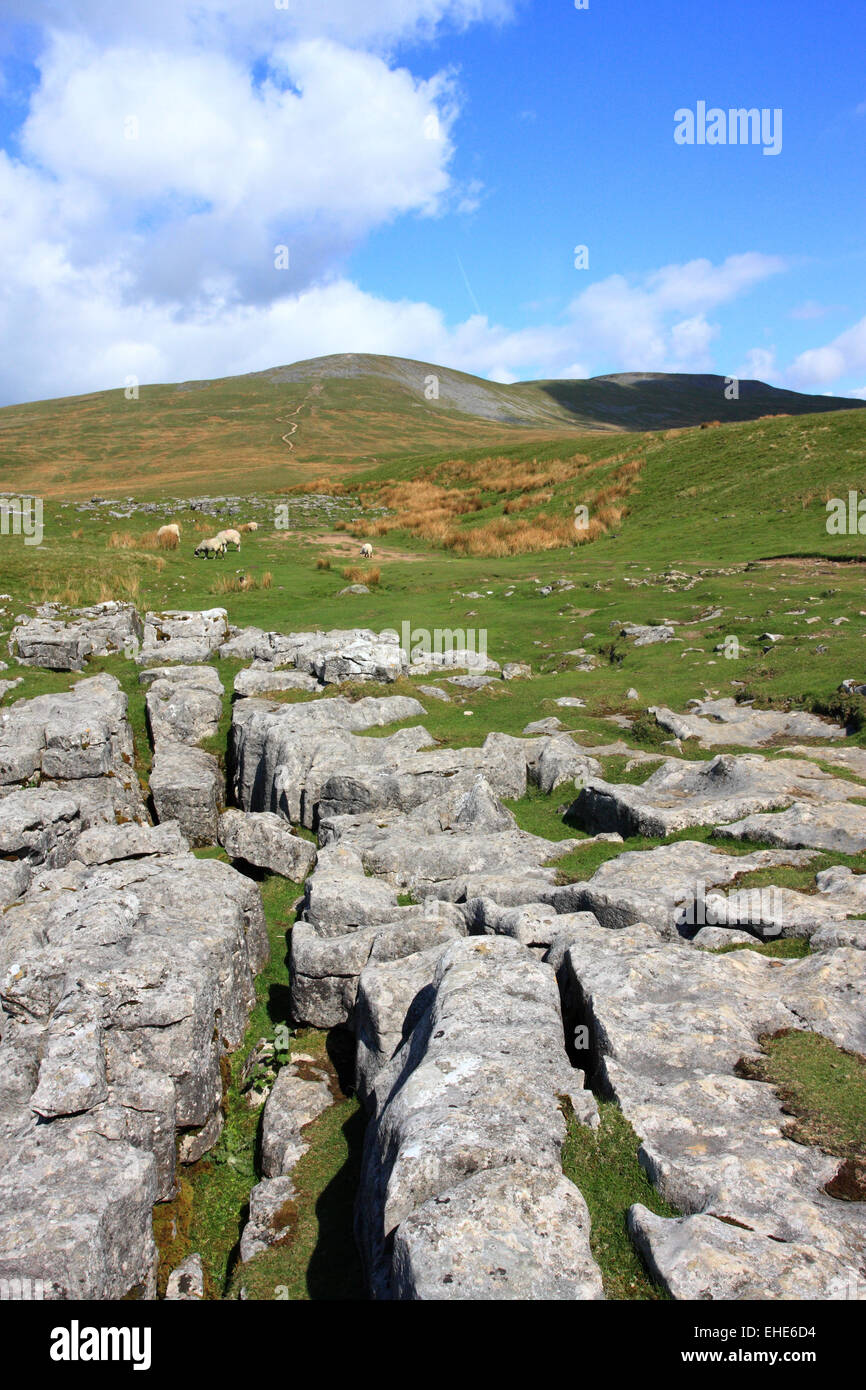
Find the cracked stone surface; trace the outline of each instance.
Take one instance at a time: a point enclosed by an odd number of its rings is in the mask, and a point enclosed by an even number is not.
[[[436,965],[431,1003],[393,1059],[379,1072],[372,1089],[373,1114],[367,1131],[356,1221],[357,1236],[373,1297],[410,1299],[464,1297],[508,1299],[526,1297],[597,1299],[603,1297],[601,1278],[589,1249],[588,1217],[582,1196],[562,1175],[560,1153],[565,1131],[559,1096],[582,1093],[582,1076],[571,1069],[563,1048],[562,1026],[554,972],[511,939],[468,938],[450,945]]]

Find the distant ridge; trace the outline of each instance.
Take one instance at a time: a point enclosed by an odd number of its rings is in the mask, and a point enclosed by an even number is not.
[[[0,408],[0,478],[7,489],[41,489],[47,494],[80,495],[96,487],[143,492],[226,490],[240,487],[273,490],[326,473],[339,477],[390,458],[529,443],[603,431],[642,431],[751,420],[767,415],[866,409],[866,402],[849,398],[806,395],[750,380],[739,381],[739,399],[727,400],[723,375],[643,372],[608,374],[584,380],[546,380],[501,384],[426,362],[380,355],[346,353],[320,357],[233,377],[140,387],[139,399],[127,400],[122,389]]]

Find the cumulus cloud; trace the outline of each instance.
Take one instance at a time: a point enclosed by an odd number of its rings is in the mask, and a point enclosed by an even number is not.
[[[39,0],[38,23],[48,31],[101,36],[107,44],[126,39],[203,45],[246,44],[253,48],[278,42],[283,38],[323,36],[365,46],[431,38],[444,27],[462,29],[479,22],[502,22],[512,18],[519,0],[362,0],[243,0],[98,0]],[[4,0],[4,15],[31,23],[35,21],[33,0]]]
[[[797,389],[816,390],[842,378],[866,371],[866,316],[826,345],[805,351],[796,358],[786,374],[787,382]]]

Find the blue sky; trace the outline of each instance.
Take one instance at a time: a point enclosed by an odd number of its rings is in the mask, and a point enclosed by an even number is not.
[[[0,402],[149,382],[231,374],[329,352],[370,351],[417,357],[501,380],[633,370],[719,371],[816,392],[866,396],[866,13],[860,0],[793,9],[781,0],[739,0],[711,8],[686,0],[590,0],[586,11],[556,0],[284,0],[106,0],[6,0],[6,26],[0,37],[0,231],[2,332],[15,347],[0,366]],[[679,145],[674,140],[675,112],[699,104],[782,110],[782,150],[767,156],[760,145]],[[274,269],[276,245],[289,247],[289,270]],[[574,268],[575,245],[588,246],[589,269]]]

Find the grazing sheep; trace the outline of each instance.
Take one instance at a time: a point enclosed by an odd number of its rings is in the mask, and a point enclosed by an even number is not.
[[[259,525],[257,521],[252,521],[244,524],[241,529],[252,532],[259,530]]]
[[[219,555],[225,555],[226,551],[226,544],[223,538],[220,536],[203,539],[196,547],[194,552],[195,556],[202,556],[206,558]]]
[[[235,545],[237,551],[239,551],[241,546],[241,535],[236,529],[228,528],[217,533],[216,539],[224,541],[227,547],[230,544]]]
[[[365,559],[370,559],[373,554],[373,546],[368,542],[361,547],[360,552],[361,557]]]
[[[181,529],[178,523],[170,523],[160,527],[157,532],[157,539],[161,540],[173,535],[179,541],[181,537]]]

